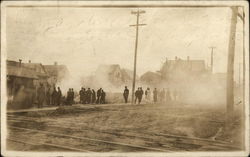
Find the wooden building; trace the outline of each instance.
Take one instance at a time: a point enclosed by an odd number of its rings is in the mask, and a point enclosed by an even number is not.
[[[34,82],[39,79],[38,78],[35,72],[31,69],[26,67],[20,62],[11,61],[7,61],[7,99],[8,97],[7,102],[8,108],[12,109],[29,108],[30,108],[35,101],[35,89]]]

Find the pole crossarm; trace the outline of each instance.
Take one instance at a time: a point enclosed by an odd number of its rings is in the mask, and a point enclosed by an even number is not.
[[[244,23],[244,14],[242,15],[238,13],[238,17],[240,17],[240,18]]]
[[[145,26],[147,24],[137,24],[139,25],[136,24],[134,25],[129,25],[130,27],[139,26]]]
[[[237,16],[241,19],[244,24],[245,22],[245,16],[244,7],[242,7],[242,13],[240,13],[238,12]]]
[[[140,10],[136,11],[131,11],[131,14],[140,14],[147,13],[143,10]]]

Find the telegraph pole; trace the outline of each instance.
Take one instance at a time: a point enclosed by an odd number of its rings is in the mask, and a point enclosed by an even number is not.
[[[213,71],[213,50],[217,47],[208,47],[211,48],[211,74]]]
[[[226,94],[227,112],[227,123],[230,124],[233,113],[234,107],[234,64],[235,46],[235,39],[236,27],[237,21],[238,7],[231,7],[232,13],[230,29],[229,43],[228,48],[229,52],[228,53],[227,74],[227,90]]]
[[[243,25],[243,106],[245,106],[245,72],[246,68],[245,57],[245,16],[244,9],[242,6],[243,14],[243,19],[242,17]]]
[[[243,24],[242,26],[243,28],[243,83],[242,81],[243,85],[243,107],[245,104],[245,71],[246,67],[245,58],[245,16],[244,7],[240,7],[242,8],[242,15],[238,13],[238,17],[242,20]]]
[[[129,25],[132,27],[136,27],[136,32],[135,47],[134,62],[134,68],[133,77],[132,92],[132,99],[131,103],[134,104],[134,93],[135,89],[136,73],[136,66],[137,58],[137,54],[138,40],[139,26],[143,26],[147,24],[139,24],[139,20],[140,14],[142,14],[146,12],[142,10],[137,9],[139,10],[135,11],[133,11],[130,13],[136,15],[137,19],[136,24],[134,25]]]
[[[242,88],[243,92],[242,95],[243,93],[242,100],[242,118],[243,116],[242,125],[244,131],[246,127],[245,120],[244,122],[246,114],[245,113],[245,72],[246,68],[245,57],[245,16],[244,7],[241,7],[242,11],[242,14],[238,13],[238,17],[242,20],[243,34],[243,58],[242,56],[243,60],[243,64],[242,62],[243,66],[242,68],[243,73],[242,80],[243,78],[242,83]],[[244,140],[246,136],[244,135],[246,134],[243,134],[243,138]],[[246,147],[244,143],[243,144],[243,148],[245,148]]]

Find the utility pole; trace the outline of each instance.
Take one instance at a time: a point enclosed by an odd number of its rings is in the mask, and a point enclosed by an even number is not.
[[[242,120],[243,118],[242,123],[242,127],[244,131],[246,127],[245,120],[246,113],[245,112],[245,73],[246,69],[245,56],[245,16],[244,7],[241,7],[242,11],[242,14],[238,13],[238,17],[242,20],[243,34],[243,55],[242,59],[243,59],[242,63],[243,65],[242,69],[243,73],[242,80],[243,78],[242,83],[242,93],[243,91],[242,96],[243,94],[242,99]],[[243,148],[246,148],[245,144],[243,142]],[[244,136],[241,138],[245,139],[245,134],[241,135]]]
[[[230,29],[230,32],[228,50],[229,50],[228,54],[227,73],[227,89],[226,94],[227,112],[227,123],[230,124],[234,108],[234,64],[235,46],[235,41],[236,25],[237,21],[238,7],[233,6],[231,7],[232,13]]]
[[[245,58],[245,16],[244,7],[240,7],[242,8],[242,15],[238,13],[238,17],[242,20],[243,26],[242,24],[243,30],[243,71],[242,69],[243,73],[243,83],[242,81],[243,85],[243,107],[245,104],[245,71],[246,67]]]
[[[243,17],[242,22],[243,20],[243,106],[245,106],[245,72],[246,68],[245,57],[245,16],[244,9],[242,6],[243,13]]]
[[[213,50],[217,47],[208,47],[211,48],[211,74],[213,71]]]
[[[135,89],[136,73],[136,69],[137,55],[138,39],[139,30],[139,26],[143,26],[147,24],[139,24],[139,20],[140,14],[142,14],[146,12],[142,10],[137,9],[139,10],[135,11],[133,11],[130,13],[136,15],[137,19],[136,24],[134,25],[129,25],[132,27],[136,27],[136,32],[135,47],[134,62],[134,68],[133,77],[132,92],[132,99],[131,103],[134,104],[134,93]]]

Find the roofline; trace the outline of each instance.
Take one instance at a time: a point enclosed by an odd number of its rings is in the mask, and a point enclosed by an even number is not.
[[[7,74],[7,76],[12,76],[22,78],[33,79],[37,79],[39,78],[33,77],[26,77],[14,75]]]

